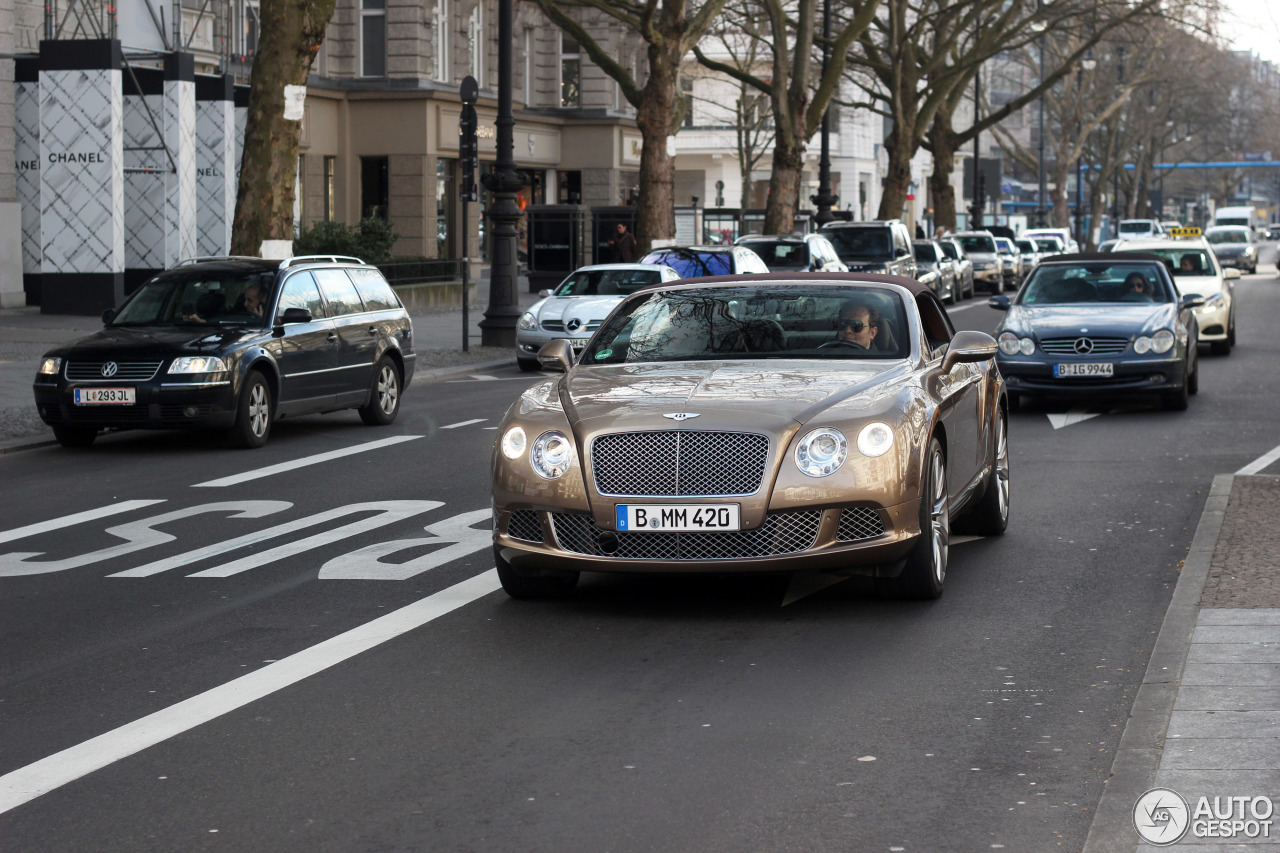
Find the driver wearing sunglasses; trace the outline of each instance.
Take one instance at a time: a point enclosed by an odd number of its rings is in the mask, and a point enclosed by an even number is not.
[[[869,350],[878,332],[879,314],[857,300],[850,300],[842,305],[837,323],[837,341],[842,345]]]

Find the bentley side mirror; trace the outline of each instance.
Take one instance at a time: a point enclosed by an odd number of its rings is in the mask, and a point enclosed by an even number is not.
[[[556,339],[545,344],[539,349],[537,357],[540,364],[545,369],[567,371],[573,366],[574,361],[573,352],[568,342],[562,339]]]
[[[109,325],[115,316],[115,311],[113,308],[109,308],[102,311],[101,318],[104,325]]]
[[[1011,304],[1009,297],[1002,294],[991,296],[988,300],[987,305],[991,308],[1000,311],[1006,311],[1010,310]]]
[[[947,373],[958,363],[969,363],[985,361],[995,357],[998,347],[996,339],[990,335],[982,332],[967,330],[957,332],[950,344],[942,365],[942,372]]]

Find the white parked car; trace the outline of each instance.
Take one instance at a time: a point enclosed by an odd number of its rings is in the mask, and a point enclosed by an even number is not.
[[[575,353],[580,351],[617,304],[636,290],[681,278],[676,269],[663,265],[637,263],[586,265],[573,272],[555,289],[541,292],[542,298],[526,311],[517,323],[516,344],[518,366],[525,371],[536,371],[541,368],[536,354],[544,344],[557,339],[567,340]]]
[[[1077,253],[1081,250],[1069,228],[1040,227],[1025,230],[1018,235],[1019,238],[1025,238],[1035,240],[1045,236],[1057,237],[1062,243],[1064,253]]]
[[[1235,281],[1240,279],[1240,270],[1222,267],[1208,241],[1201,237],[1182,240],[1124,240],[1116,247],[1116,251],[1130,251],[1154,254],[1162,259],[1170,269],[1178,290],[1182,295],[1197,294],[1204,298],[1204,304],[1194,309],[1199,331],[1198,342],[1210,344],[1213,354],[1228,355],[1236,341],[1236,308],[1234,304]]]

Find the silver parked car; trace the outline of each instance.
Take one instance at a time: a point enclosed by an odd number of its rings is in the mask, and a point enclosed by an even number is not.
[[[953,262],[957,271],[957,282],[961,298],[975,296],[975,288],[974,265],[965,253],[959,241],[950,236],[945,236],[937,241],[942,249]]]
[[[566,339],[574,351],[579,352],[613,309],[627,296],[645,287],[676,280],[682,277],[675,269],[664,265],[631,263],[591,265],[582,267],[572,273],[553,290],[541,292],[542,299],[530,307],[517,323],[516,343],[517,363],[522,370],[532,372],[541,369],[536,354],[544,344],[557,339]]]
[[[958,299],[958,286],[955,266],[935,240],[917,240],[912,243],[919,274],[931,271],[938,273],[934,291],[941,302],[954,304]]]

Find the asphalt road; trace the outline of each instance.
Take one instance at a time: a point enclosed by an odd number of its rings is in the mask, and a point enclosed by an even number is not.
[[[236,451],[184,434],[123,433],[102,438],[86,453],[47,448],[0,457],[5,510],[0,539],[0,843],[5,851],[276,850],[1079,850],[1213,475],[1237,470],[1279,444],[1280,283],[1273,262],[1239,282],[1239,345],[1230,357],[1203,356],[1200,392],[1184,414],[1136,401],[1093,408],[1035,402],[1011,418],[1012,514],[1007,535],[954,545],[946,595],[930,604],[878,601],[856,579],[829,586],[774,577],[586,577],[570,602],[513,602],[497,591],[488,544],[488,464],[498,418],[530,378],[514,369],[410,388],[395,426],[370,430],[352,413],[279,422],[265,450]],[[952,310],[958,327],[991,330],[999,316],[979,299]],[[359,447],[360,451],[297,467],[276,467]]]

